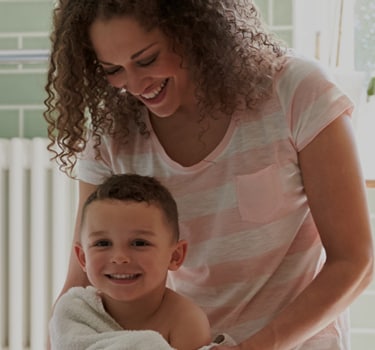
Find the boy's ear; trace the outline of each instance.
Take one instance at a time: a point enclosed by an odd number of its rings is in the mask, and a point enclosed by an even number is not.
[[[85,256],[84,251],[80,243],[75,243],[74,248],[75,253],[78,261],[83,271],[86,272],[86,260]]]
[[[181,266],[185,259],[187,251],[187,241],[185,240],[181,240],[176,243],[176,245],[174,250],[172,253],[171,260],[169,266],[169,270],[174,271],[178,269]]]

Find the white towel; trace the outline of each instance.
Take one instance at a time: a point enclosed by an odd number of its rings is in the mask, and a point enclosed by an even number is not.
[[[85,288],[81,287],[75,287],[70,289],[67,293],[62,296],[56,304],[49,326],[51,345],[51,350],[142,350],[146,349],[159,350],[173,350],[166,340],[157,332],[150,330],[141,330],[137,331],[125,330],[109,315],[105,312],[101,299],[98,295],[94,287],[89,286]],[[234,345],[233,339],[226,335],[222,337],[221,344]],[[218,343],[214,343],[203,347],[199,350],[208,350]]]

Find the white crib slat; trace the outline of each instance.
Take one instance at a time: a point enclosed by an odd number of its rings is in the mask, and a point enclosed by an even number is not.
[[[71,204],[72,196],[72,184],[69,178],[55,167],[52,173],[52,178],[53,198],[51,212],[52,210],[52,252],[54,259],[54,263],[52,267],[52,295],[54,300],[58,296],[62,289],[67,271],[68,263],[68,258],[70,254],[70,250],[72,241],[71,237],[72,231],[72,224],[71,213],[74,209]],[[64,216],[60,214],[64,212]]]
[[[0,236],[1,240],[0,249],[0,349],[4,348],[7,342],[8,326],[7,310],[8,298],[7,288],[4,287],[8,285],[7,274],[7,245],[5,243],[7,239],[7,223],[8,221],[6,215],[7,202],[6,179],[7,181],[6,173],[9,167],[9,159],[8,155],[9,145],[9,140],[0,140]]]
[[[47,150],[48,139],[14,139],[8,140],[0,139],[0,305],[0,350],[43,350],[47,339],[48,325],[52,303],[61,291],[67,270],[72,238],[77,192],[76,184],[58,169],[54,161],[50,161],[51,154]]]
[[[18,139],[12,139],[10,143],[10,158],[11,160],[9,170],[9,244],[9,305],[9,350],[19,350],[24,348],[27,336],[27,307],[25,295],[27,288],[26,279],[28,276],[26,274],[27,242],[27,238],[25,234],[25,223],[27,219],[25,211],[25,192],[26,186],[25,182],[24,170],[27,166],[28,159],[27,154],[29,143]]]
[[[47,326],[50,308],[48,304],[49,298],[49,280],[45,277],[49,275],[49,265],[47,226],[48,214],[47,209],[48,193],[48,189],[47,169],[49,168],[48,161],[48,154],[45,140],[39,139],[34,139],[30,148],[31,153],[30,192],[32,200],[30,208],[31,225],[30,238],[31,270],[32,282],[30,288],[30,308],[31,312],[30,319],[30,349],[35,350],[44,349],[47,336]]]

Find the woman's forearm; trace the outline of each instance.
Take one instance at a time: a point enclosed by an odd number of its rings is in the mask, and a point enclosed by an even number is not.
[[[247,340],[241,344],[241,349],[274,350],[289,350],[308,339],[334,321],[366,287],[371,282],[373,271],[373,261],[371,249],[370,248],[368,254],[364,254],[359,261],[349,261],[341,260],[327,262],[322,270],[307,288],[291,303],[287,306],[264,328]]]

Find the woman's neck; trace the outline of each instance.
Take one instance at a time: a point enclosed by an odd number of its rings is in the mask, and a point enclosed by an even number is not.
[[[213,118],[209,117],[202,118],[197,109],[195,114],[191,112],[189,113],[180,113],[170,117],[164,118],[160,118],[150,114],[150,121],[154,132],[165,151],[171,159],[183,166],[191,166],[205,159],[219,144],[222,140],[229,126],[231,118],[228,116],[222,116]]]

